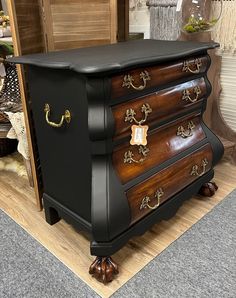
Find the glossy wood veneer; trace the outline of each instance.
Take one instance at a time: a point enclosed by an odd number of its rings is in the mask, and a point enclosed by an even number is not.
[[[135,118],[139,121],[144,118],[144,113],[141,112],[141,109],[144,104],[149,104],[152,110],[152,112],[148,115],[147,120],[144,124],[151,126],[156,123],[164,120],[171,116],[174,116],[179,113],[184,112],[188,108],[200,103],[203,98],[207,96],[207,90],[206,83],[204,78],[200,78],[198,79],[192,80],[172,87],[161,90],[139,98],[134,99],[118,105],[112,107],[112,111],[115,122],[115,130],[114,139],[118,139],[127,136],[130,132],[130,128],[133,122],[125,121],[126,113],[127,109],[133,109],[136,113]],[[190,96],[192,100],[196,99],[193,103],[189,100],[183,99],[183,94],[186,89],[190,92]],[[197,96],[193,89],[198,86],[202,92]]]
[[[149,204],[154,205],[158,203],[154,196],[157,190],[161,188],[164,194],[161,198],[160,205],[172,196],[191,183],[199,177],[197,176],[191,175],[192,168],[195,164],[199,166],[199,172],[203,171],[202,166],[202,161],[206,158],[208,162],[205,171],[206,172],[210,170],[212,162],[212,149],[210,144],[207,144],[202,147],[196,151],[185,157],[179,160],[170,166],[154,175],[147,180],[139,184],[127,191],[127,196],[129,203],[131,212],[132,224],[153,210],[147,208],[140,210],[141,203],[144,197],[149,196],[151,200]]]
[[[116,76],[113,76],[111,82],[111,95],[112,99],[121,97],[129,94],[136,93],[140,93],[140,91],[135,89],[131,87],[130,88],[123,86],[124,79],[125,75],[130,75],[134,78],[133,84],[138,87],[144,85],[144,81],[140,79],[140,75],[143,71],[147,71],[150,76],[150,80],[147,80],[145,89],[158,86],[160,85],[169,83],[179,79],[193,76],[192,72],[183,70],[184,64],[185,61],[189,62],[194,72],[196,70],[196,66],[194,63],[196,58],[201,59],[202,64],[199,69],[199,73],[204,73],[208,66],[209,60],[208,56],[194,56],[196,57],[187,58],[184,60],[179,60],[174,63],[170,63],[160,64],[157,66],[140,68],[128,71]]]
[[[144,161],[139,163],[131,162],[133,163],[124,163],[125,152],[132,151],[134,155],[133,159],[138,160],[143,157],[142,154],[139,154],[139,146],[133,146],[128,143],[124,143],[115,149],[116,150],[113,154],[113,165],[119,177],[121,182],[124,184],[140,175],[145,172],[167,160],[179,153],[185,150],[205,138],[205,134],[201,126],[200,121],[200,115],[195,114],[187,116],[178,121],[163,126],[151,132],[147,139],[148,143],[146,147],[150,150],[149,151]],[[184,130],[188,130],[188,124],[192,121],[195,126],[192,131],[192,135],[184,138],[179,135],[177,135],[178,127],[183,126]]]

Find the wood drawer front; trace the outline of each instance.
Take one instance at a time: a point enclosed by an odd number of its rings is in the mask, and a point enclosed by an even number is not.
[[[204,78],[200,78],[169,88],[168,88],[134,100],[131,100],[122,104],[118,105],[112,107],[112,112],[114,117],[115,123],[115,134],[114,139],[118,139],[127,135],[130,134],[130,128],[133,123],[134,125],[136,121],[127,119],[127,115],[131,109],[135,112],[135,119],[138,121],[145,119],[145,114],[142,110],[143,105],[149,105],[152,111],[147,115],[147,119],[144,123],[150,126],[155,122],[164,120],[181,112],[193,105],[197,103],[206,96],[207,92],[206,84]]]
[[[210,144],[207,144],[202,147],[190,155],[178,161],[165,169],[154,175],[152,177],[145,181],[128,190],[126,194],[130,205],[132,220],[132,224],[150,212],[158,208],[158,206],[191,183],[204,173],[208,172],[211,168],[212,160],[212,150]],[[148,203],[149,207],[146,204]]]
[[[192,116],[185,117],[185,118],[174,123],[169,124],[155,130],[147,137],[147,147],[135,146],[126,143],[121,145],[116,148],[113,154],[113,165],[122,183],[124,184],[140,175],[144,172],[165,161],[200,141],[206,137],[200,123],[200,116]],[[135,161],[129,160],[130,152]],[[145,153],[145,148],[148,148],[149,152]],[[141,162],[134,162],[143,159],[145,159]],[[139,151],[143,149],[144,149],[143,153]],[[182,135],[186,133],[186,136]]]
[[[112,99],[121,97],[130,94],[135,93],[139,93],[146,89],[151,88],[165,84],[167,84],[179,79],[192,76],[194,74],[204,73],[207,69],[209,61],[208,56],[199,56],[195,58],[191,57],[186,60],[180,60],[176,62],[163,64],[157,66],[149,67],[145,67],[128,71],[119,75],[112,77],[111,84],[112,86],[111,95]]]

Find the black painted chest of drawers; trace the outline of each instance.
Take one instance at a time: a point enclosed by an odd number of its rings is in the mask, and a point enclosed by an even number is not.
[[[27,69],[34,121],[44,184],[43,200],[47,223],[53,224],[62,218],[76,226],[89,232],[91,236],[91,254],[98,256],[90,268],[90,273],[104,282],[112,280],[114,275],[118,272],[117,266],[109,256],[122,247],[132,236],[142,234],[156,222],[172,217],[184,200],[199,192],[213,194],[217,187],[214,183],[209,183],[213,176],[213,167],[220,159],[223,153],[223,147],[218,139],[203,122],[202,117],[211,88],[206,74],[211,62],[206,50],[217,47],[215,43],[174,42],[166,41],[143,40],[104,46],[44,54],[39,54],[13,58],[13,62],[27,65]]]

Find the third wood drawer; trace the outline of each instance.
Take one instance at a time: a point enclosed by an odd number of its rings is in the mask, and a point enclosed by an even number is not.
[[[205,134],[201,126],[200,115],[196,113],[184,117],[150,132],[147,138],[147,146],[142,146],[132,145],[128,142],[116,147],[113,153],[113,165],[122,183],[124,184],[145,172],[169,159],[205,138]]]

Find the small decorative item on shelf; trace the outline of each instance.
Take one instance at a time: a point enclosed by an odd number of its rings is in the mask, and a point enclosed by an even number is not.
[[[11,32],[9,16],[7,15],[5,15],[4,11],[0,11],[0,37],[10,37],[12,35]]]
[[[219,19],[221,15],[222,9],[222,0],[183,0],[182,7],[182,31],[185,33],[197,33],[202,32],[211,31]],[[220,3],[220,10],[214,10],[214,2]]]

